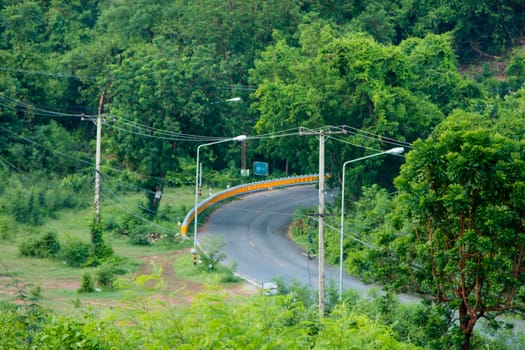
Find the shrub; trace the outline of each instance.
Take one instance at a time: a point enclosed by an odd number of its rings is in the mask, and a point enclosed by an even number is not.
[[[136,226],[129,231],[129,240],[131,244],[136,245],[150,245],[151,241],[150,243],[149,234],[147,228],[144,226]]]
[[[12,186],[7,189],[3,199],[2,208],[5,213],[14,218],[17,222],[35,225],[39,225],[42,223],[45,216],[45,212],[41,202],[45,202],[45,194],[42,190],[34,186],[26,189],[17,183],[13,183]]]
[[[91,241],[92,245],[91,256],[92,263],[91,265],[95,266],[100,264],[100,262],[114,255],[112,247],[106,244],[103,239],[103,224],[99,221],[98,223],[94,223],[90,226],[91,234]]]
[[[42,236],[35,239],[34,238],[24,241],[19,244],[19,251],[22,256],[42,258],[48,258],[55,257],[59,254],[61,250],[61,246],[58,240],[57,236],[55,232],[48,232]]]
[[[221,250],[225,247],[226,243],[222,237],[214,237],[203,240],[202,245],[204,251],[200,253],[200,258],[202,262],[201,268],[205,270],[214,270],[222,261],[226,259],[226,254]]]
[[[149,245],[150,243],[149,236],[150,228],[142,222],[141,222],[136,218],[130,215],[125,217],[124,217],[123,221],[114,231],[117,235],[126,236],[128,237],[130,243],[134,245]]]
[[[92,275],[88,272],[87,272],[82,275],[81,285],[79,289],[78,290],[79,293],[89,293],[94,292],[95,288],[94,287],[94,283]]]
[[[101,288],[108,289],[113,289],[113,284],[116,279],[115,267],[112,263],[105,262],[96,270],[96,277],[97,283]]]
[[[98,242],[100,243],[93,244],[91,248],[92,248],[91,255],[92,257],[95,261],[100,262],[114,256],[114,251],[112,247],[104,242]]]
[[[0,240],[11,240],[14,236],[13,232],[14,226],[10,217],[6,215],[0,215]]]
[[[67,264],[74,267],[78,267],[85,266],[89,259],[91,254],[91,245],[87,243],[81,241],[77,239],[69,239],[63,247],[61,256]]]

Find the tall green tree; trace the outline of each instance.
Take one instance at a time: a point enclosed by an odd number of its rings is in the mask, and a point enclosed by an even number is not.
[[[423,36],[430,33],[440,34],[448,32],[453,33],[455,50],[463,61],[478,58],[485,58],[500,54],[505,49],[514,44],[521,34],[525,19],[525,7],[522,1],[512,0],[495,1],[491,0],[471,1],[462,1],[448,0],[437,3],[435,1],[405,0],[401,9],[398,18],[402,31],[410,36]]]
[[[213,54],[204,48],[198,51],[200,55],[187,55],[163,46],[151,44],[136,44],[126,51],[120,64],[111,65],[111,75],[108,106],[112,115],[118,116],[116,121],[106,123],[110,133],[109,152],[116,156],[116,161],[146,176],[143,184],[148,190],[148,201],[153,212],[158,205],[153,195],[161,186],[168,172],[179,170],[179,161],[181,157],[193,156],[198,144],[210,140],[195,135],[205,135],[219,137],[234,135],[236,124],[222,118],[227,109],[223,92],[218,86],[220,81],[220,69],[213,64]]]
[[[445,303],[457,310],[459,326],[464,336],[463,349],[470,349],[472,332],[479,318],[493,319],[495,315],[514,310],[523,311],[525,299],[525,201],[525,143],[504,137],[482,125],[490,125],[490,121],[477,116],[458,113],[440,126],[428,140],[416,142],[401,170],[401,174],[396,180],[402,212],[407,224],[390,246],[399,264],[390,270],[400,283],[441,303]]]
[[[268,47],[256,63],[251,75],[252,81],[259,87],[254,94],[257,100],[253,105],[260,115],[256,128],[258,132],[265,133],[301,127],[315,129],[325,125],[344,125],[386,138],[395,138],[410,142],[425,135],[444,117],[438,106],[432,102],[434,90],[427,91],[417,84],[414,72],[424,67],[424,61],[416,68],[404,47],[380,44],[366,34],[342,33],[318,20],[312,19],[312,23],[301,25],[298,46],[276,35],[276,43]],[[317,164],[317,142],[313,139],[284,138],[261,144],[261,152],[289,165],[287,168],[297,172],[315,171]],[[361,156],[364,151],[356,147],[346,146],[336,143],[327,143],[326,149],[328,169],[333,174],[339,174],[343,161]],[[359,135],[344,137],[349,143],[378,149],[387,145]],[[378,176],[371,171],[366,178],[355,176],[352,185],[357,191],[365,182],[378,180]],[[443,70],[449,67],[446,56],[440,63],[436,52],[435,59],[427,64],[443,65]],[[379,170],[385,175],[397,167],[390,165]],[[429,48],[427,54],[433,56],[433,48]],[[354,167],[351,171],[358,170],[362,174],[362,168]],[[298,148],[309,151],[297,153]]]

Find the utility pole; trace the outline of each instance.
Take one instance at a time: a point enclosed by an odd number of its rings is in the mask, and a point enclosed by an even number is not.
[[[320,318],[324,317],[325,311],[325,295],[324,288],[325,284],[324,257],[324,194],[325,150],[325,144],[324,131],[320,129],[319,136],[319,203],[318,240],[319,262],[318,260],[319,268],[319,294],[319,312]]]
[[[100,218],[100,192],[101,174],[100,170],[101,156],[101,139],[102,121],[101,117],[104,97],[104,91],[101,95],[99,102],[97,120],[96,143],[96,159],[95,190],[94,200],[95,214],[95,225],[99,224]]]
[[[299,134],[302,135],[319,135],[319,196],[318,219],[318,265],[319,263],[318,272],[319,276],[318,285],[319,318],[323,318],[325,313],[325,269],[324,264],[325,264],[324,241],[324,218],[325,214],[324,211],[325,207],[324,203],[325,201],[324,196],[325,186],[325,132],[322,128],[318,131],[305,130],[301,127]],[[331,134],[342,134],[346,133],[344,128],[341,130],[335,130],[329,129],[326,133]]]

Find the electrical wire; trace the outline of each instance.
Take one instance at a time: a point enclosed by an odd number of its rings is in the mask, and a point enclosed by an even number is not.
[[[172,141],[198,142],[210,142],[223,140],[227,140],[229,138],[221,137],[210,137],[178,133],[172,134],[175,136],[160,136],[156,135],[124,128],[114,125],[110,123],[104,123],[108,126],[113,129],[132,134],[139,136],[151,138],[156,139]]]
[[[305,129],[309,134],[319,134],[320,131],[323,131],[326,137],[329,137],[335,139],[340,139],[340,137],[336,137],[333,135],[345,135],[362,136],[360,137],[371,139],[379,142],[386,143],[406,148],[411,148],[411,144],[408,142],[395,139],[381,135],[372,133],[362,129],[359,129],[345,125],[337,126],[333,126],[324,126],[318,130],[314,130],[306,128],[303,128],[303,134]],[[365,146],[352,144],[352,145],[356,146],[363,147]]]
[[[168,131],[164,129],[156,128],[130,120],[109,115],[103,115],[103,124],[116,130],[144,137],[173,141],[202,142],[212,142],[228,139],[223,137],[217,137],[197,135]],[[350,143],[334,136],[334,131],[340,134],[347,134],[370,139],[380,142],[408,148],[411,147],[410,143],[387,137],[345,125],[339,126],[327,126],[323,127],[318,130],[314,130],[304,127],[293,128],[276,132],[264,134],[249,136],[250,140],[278,138],[293,136],[304,134],[305,129],[310,134],[317,134],[322,130],[330,138],[359,147],[366,148],[366,146]],[[0,97],[0,105],[16,111],[29,111],[35,115],[55,117],[71,117],[92,120],[98,116],[79,113],[66,113],[54,111],[36,106],[1,94]],[[118,126],[112,123],[114,121],[119,121],[122,125]],[[372,150],[379,151],[372,148],[368,148]]]
[[[100,76],[81,75],[68,73],[56,72],[48,72],[44,71],[36,70],[23,69],[0,66],[0,71],[38,75],[46,76],[56,78],[69,79],[73,79],[91,81],[96,81]],[[219,85],[216,87],[220,90],[231,91],[238,90],[249,91],[253,91],[257,90],[257,86],[251,85],[239,85]]]
[[[93,160],[85,160],[69,154],[52,149],[33,140],[26,137],[20,135],[0,125],[0,129],[3,130],[19,139],[20,139],[38,148],[43,149],[53,154],[53,153],[73,160],[82,165],[87,165],[91,167],[93,166]],[[146,178],[165,181],[165,179],[161,177],[153,176],[139,173],[135,172],[130,172],[128,169],[124,170],[105,165],[101,165],[100,168],[108,171],[112,171],[120,173],[130,173],[134,176],[141,178]]]
[[[155,191],[134,184],[130,182],[126,182],[119,180],[119,179],[108,174],[102,174],[102,181],[106,182],[107,183],[108,182],[114,185],[113,188],[120,186],[121,186],[129,191],[154,194],[156,192]],[[175,195],[172,195],[168,193],[163,193],[162,196],[168,198],[179,198]]]
[[[0,156],[0,160],[7,168],[11,168],[11,169],[15,170],[20,173],[24,173],[24,171],[17,166],[6,159],[4,157]]]
[[[72,156],[66,153],[53,149],[51,149],[41,144],[26,137],[20,135],[0,125],[0,129],[5,131],[10,134],[37,147],[70,159],[75,160],[83,164],[90,165],[92,164],[92,161],[89,161],[81,159],[77,157]]]
[[[138,214],[128,207],[121,203],[125,202],[121,197],[106,186],[102,185],[101,188],[109,193],[112,197],[103,197],[107,199],[112,203],[121,209],[125,212],[139,220],[151,225],[161,228],[171,233],[178,234],[180,230],[173,230],[172,228],[159,224],[148,219]],[[144,209],[143,206],[139,208]]]
[[[153,136],[145,133],[147,131],[164,136],[172,136],[183,141],[185,140],[190,141],[214,141],[219,140],[225,138],[217,137],[211,137],[199,135],[181,133],[179,132],[168,131],[164,129],[155,128],[150,126],[146,125],[120,117],[119,118],[111,116],[110,121],[117,121],[125,125],[129,126],[131,132],[136,132],[132,129],[138,129],[137,133],[143,136]],[[105,122],[105,124],[111,126],[111,123]],[[123,130],[129,130],[122,127],[119,127]]]
[[[58,78],[75,79],[83,80],[96,81],[97,77],[95,76],[85,76],[66,73],[53,73],[41,71],[21,69],[5,67],[0,66],[0,70],[3,71],[16,73],[20,73],[40,75]]]
[[[71,117],[80,118],[95,117],[92,115],[87,115],[83,113],[66,113],[54,111],[47,109],[39,107],[35,105],[24,102],[20,100],[9,97],[4,94],[0,94],[0,106],[13,110],[20,112],[30,112],[35,115],[39,116],[58,117]]]

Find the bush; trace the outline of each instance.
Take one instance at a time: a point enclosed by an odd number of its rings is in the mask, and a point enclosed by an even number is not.
[[[221,250],[225,247],[226,243],[223,238],[219,236],[220,237],[215,237],[206,239],[202,241],[203,250],[200,255],[200,259],[202,262],[201,269],[208,270],[214,270],[222,261],[226,259],[226,254]]]
[[[19,244],[19,251],[22,256],[30,257],[45,258],[50,258],[58,256],[61,251],[61,246],[58,240],[57,236],[55,232],[49,232],[38,238],[34,239],[34,238],[24,241]]]
[[[98,242],[100,243],[93,244],[92,247],[91,256],[95,262],[99,262],[94,265],[98,265],[100,262],[105,260],[114,256],[114,251],[112,247],[104,242]]]
[[[129,232],[129,240],[131,244],[136,245],[150,245],[151,242],[150,242],[148,233],[143,231],[143,227],[139,227],[135,229],[134,229]]]
[[[97,270],[96,273],[96,277],[97,283],[101,288],[106,289],[113,289],[113,284],[116,279],[116,270],[114,265],[105,261]]]
[[[4,241],[5,240],[10,240],[13,238],[14,234],[14,226],[12,220],[9,216],[5,215],[0,215],[0,240]]]
[[[85,266],[89,259],[91,255],[91,250],[92,248],[90,244],[81,241],[77,239],[69,239],[63,247],[61,256],[67,264],[74,267],[78,267]]]
[[[91,256],[92,266],[96,266],[100,264],[100,262],[105,260],[113,256],[114,254],[112,247],[106,244],[103,239],[103,226],[100,221],[99,223],[94,223],[90,226],[91,234],[91,241],[92,245]]]
[[[89,293],[94,292],[95,288],[94,287],[94,283],[92,275],[88,272],[87,272],[82,275],[81,285],[79,289],[78,290],[79,293]]]
[[[2,202],[1,204],[2,210],[16,221],[20,223],[35,225],[41,225],[46,214],[45,212],[43,203],[45,203],[45,191],[34,186],[26,188],[21,184],[12,180],[9,186],[2,197]]]
[[[130,243],[134,245],[148,245],[152,242],[150,242],[148,233],[151,231],[147,225],[145,225],[136,218],[130,215],[124,218],[123,221],[114,232],[118,235],[124,236],[128,237]]]

